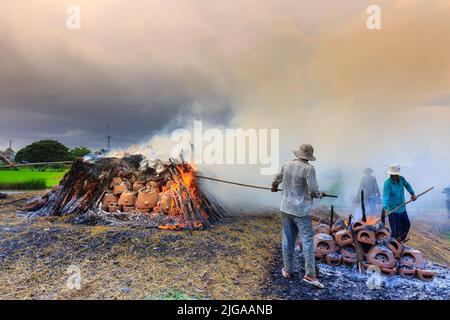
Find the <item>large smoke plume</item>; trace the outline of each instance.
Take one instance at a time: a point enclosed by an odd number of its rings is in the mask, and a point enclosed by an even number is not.
[[[382,14],[382,30],[370,32],[366,27],[366,9],[371,1],[300,1],[296,0],[194,1],[102,1],[5,1],[0,6],[3,15],[0,24],[0,103],[2,110],[0,134],[9,136],[15,132],[26,143],[30,136],[54,137],[73,145],[103,139],[105,122],[109,122],[116,132],[118,147],[150,140],[164,147],[171,130],[178,127],[191,128],[193,120],[203,120],[212,126],[238,128],[279,128],[281,137],[281,159],[292,159],[292,150],[305,142],[314,144],[318,160],[315,164],[324,189],[329,188],[338,177],[343,186],[344,201],[348,202],[357,188],[362,169],[372,166],[381,185],[386,177],[384,171],[389,164],[397,162],[403,166],[405,174],[418,191],[430,185],[437,187],[435,193],[420,203],[432,207],[443,206],[442,188],[450,183],[450,125],[450,5],[448,1],[378,1]],[[258,176],[259,167],[219,166],[205,169],[230,179],[245,179],[251,183],[270,184],[270,178]],[[65,27],[67,4],[78,4],[82,10],[82,30],[69,32]],[[259,203],[276,204],[277,196],[255,196],[255,191],[239,192],[236,197],[242,200],[250,198]],[[224,187],[229,198],[234,187]]]

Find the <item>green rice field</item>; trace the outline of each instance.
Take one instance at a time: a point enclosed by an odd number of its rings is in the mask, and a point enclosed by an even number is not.
[[[0,189],[22,190],[39,189],[51,188],[52,186],[57,185],[64,175],[66,171],[41,171],[34,169],[22,169],[18,170],[0,170]]]

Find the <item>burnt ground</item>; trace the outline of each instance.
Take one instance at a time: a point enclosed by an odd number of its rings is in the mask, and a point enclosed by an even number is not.
[[[247,214],[233,217],[205,231],[167,231],[141,228],[76,225],[69,223],[70,217],[58,218],[54,217],[24,218],[17,215],[19,209],[32,194],[12,195],[6,200],[0,200],[0,295],[0,299],[158,299],[163,298],[234,299],[449,299],[449,273],[447,268],[435,265],[439,278],[432,283],[426,283],[416,280],[401,280],[396,276],[384,282],[382,289],[371,291],[367,289],[364,278],[346,268],[333,268],[322,266],[322,280],[328,287],[324,290],[312,289],[301,281],[302,269],[302,257],[298,256],[296,277],[290,281],[283,279],[279,272],[281,267],[280,234],[280,219],[278,214]],[[423,251],[426,257],[448,267],[450,254],[447,225],[440,224],[439,230],[422,221],[414,225],[412,245]],[[71,264],[81,268],[82,290],[70,290],[66,287],[67,269]]]

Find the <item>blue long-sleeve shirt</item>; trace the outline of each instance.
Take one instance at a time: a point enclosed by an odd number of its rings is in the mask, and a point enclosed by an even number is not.
[[[404,177],[400,176],[398,184],[391,178],[389,178],[385,181],[383,191],[383,208],[387,211],[393,210],[395,208],[405,202],[404,190],[406,189],[411,195],[415,194],[413,189],[409,183],[408,183]],[[404,205],[395,211],[400,213],[406,211],[406,207]]]

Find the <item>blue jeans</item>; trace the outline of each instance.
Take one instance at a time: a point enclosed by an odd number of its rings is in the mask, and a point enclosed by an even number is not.
[[[305,263],[305,275],[314,278],[316,277],[315,263],[313,243],[314,234],[311,220],[311,216],[299,217],[282,212],[282,218],[283,230],[282,243],[283,261],[285,270],[291,274],[293,271],[293,263],[295,251],[295,244],[297,236],[299,233],[302,241],[303,252]]]
[[[401,242],[403,242],[406,238],[410,228],[410,223],[409,218],[406,211],[404,212],[395,212],[391,214],[388,216],[390,228],[391,228],[391,236]]]

